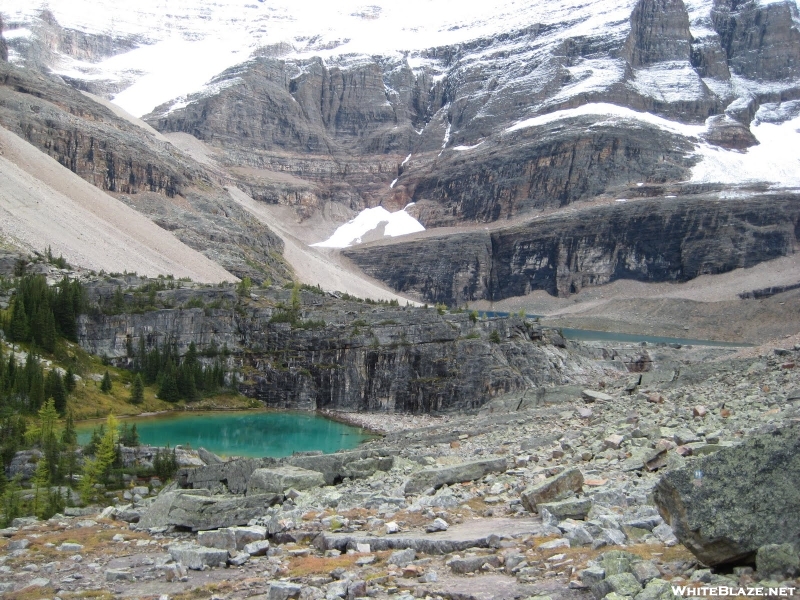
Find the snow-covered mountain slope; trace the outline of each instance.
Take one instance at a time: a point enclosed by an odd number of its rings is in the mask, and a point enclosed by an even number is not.
[[[413,202],[413,216],[427,229],[452,226],[471,231],[485,223],[527,222],[553,212],[570,216],[573,203],[617,204],[613,201],[652,197],[670,206],[670,218],[696,218],[707,201],[747,197],[754,190],[786,190],[799,186],[800,19],[796,0],[564,0],[459,3],[428,0],[318,3],[282,0],[252,3],[145,0],[124,11],[107,0],[50,0],[47,5],[7,0],[0,10],[6,23],[11,62],[53,74],[75,87],[104,95],[165,134],[194,135],[213,154],[221,176],[257,201],[293,207],[299,219],[311,222],[327,205],[341,206],[343,214],[369,220],[377,208],[394,214]],[[698,204],[670,202],[676,197],[702,197]],[[468,298],[472,292],[460,290],[453,298]],[[357,232],[338,245],[362,238]],[[603,279],[588,276],[575,285]]]

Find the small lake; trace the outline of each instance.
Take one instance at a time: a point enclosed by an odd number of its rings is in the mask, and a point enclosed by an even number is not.
[[[184,412],[145,417],[120,419],[120,423],[136,424],[140,443],[156,446],[181,445],[195,449],[202,447],[221,456],[272,457],[288,456],[297,451],[310,451],[317,450],[328,453],[343,449],[351,449],[374,436],[363,429],[338,422],[312,413],[289,411],[249,412]],[[101,425],[101,421],[77,424],[79,444],[88,444],[93,430]]]
[[[638,343],[644,342],[656,344],[658,343],[723,347],[748,347],[754,344],[739,342],[729,342],[688,338],[680,338],[650,335],[621,333],[569,328],[560,328],[564,338],[579,341],[604,341]],[[479,311],[480,315],[491,318],[496,317],[509,317],[509,312],[487,311]],[[526,318],[531,319],[543,318],[540,314],[526,314]]]

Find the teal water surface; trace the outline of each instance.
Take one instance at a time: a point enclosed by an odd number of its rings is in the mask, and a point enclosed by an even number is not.
[[[319,450],[328,453],[343,449],[351,449],[373,436],[363,429],[340,423],[313,413],[286,411],[264,412],[227,412],[173,413],[148,417],[140,417],[121,420],[123,424],[130,426],[135,422],[141,443],[155,446],[178,445],[188,446],[195,449],[202,447],[221,456],[272,457],[288,456],[297,451]],[[90,440],[92,432],[100,423],[80,423],[77,428],[79,443],[86,444]]]
[[[682,338],[637,334],[632,334],[569,328],[560,328],[564,338],[579,341],[606,341],[639,343],[644,342],[658,344],[656,343],[725,347],[748,347],[753,345],[745,342],[729,342],[688,338]],[[479,314],[489,318],[496,317],[507,317],[511,313],[495,311],[481,311]],[[526,318],[533,319],[540,318],[542,315],[526,314]]]

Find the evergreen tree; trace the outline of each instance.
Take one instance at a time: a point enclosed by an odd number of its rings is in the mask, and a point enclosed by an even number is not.
[[[118,423],[113,415],[109,415],[106,422],[106,431],[102,438],[95,454],[96,462],[96,474],[101,482],[107,483],[110,477],[112,467],[115,461],[117,452],[117,435]]]
[[[46,393],[47,397],[52,398],[55,409],[57,413],[62,415],[65,414],[67,403],[67,392],[60,374],[54,369],[47,374]]]
[[[43,350],[52,354],[55,350],[56,340],[57,339],[55,320],[53,312],[48,308],[43,310],[43,328],[41,334],[41,339],[40,344]]]
[[[29,337],[28,318],[26,314],[24,305],[21,294],[17,293],[14,298],[12,309],[12,314],[9,329],[9,335],[12,341],[19,342],[28,341]]]
[[[41,502],[41,490],[49,488],[50,479],[49,475],[50,471],[46,457],[41,457],[38,462],[33,476],[31,482],[34,490],[33,499],[33,513],[38,516],[40,514]]]
[[[66,371],[63,382],[66,390],[68,394],[74,392],[76,385],[76,381],[74,372],[71,366],[69,366]]]
[[[112,388],[112,383],[109,371],[106,370],[101,382],[100,388],[101,392],[107,394],[111,392]]]
[[[169,402],[177,402],[180,397],[176,379],[174,366],[166,371],[163,375],[159,391],[159,398]]]
[[[142,379],[139,373],[135,375],[131,388],[130,403],[136,405],[142,404],[144,401],[144,387]]]
[[[63,449],[60,468],[62,475],[66,475],[69,483],[71,486],[77,466],[77,461],[76,452],[78,448],[77,437],[72,411],[69,411],[66,417],[65,426],[61,436],[61,442]]]

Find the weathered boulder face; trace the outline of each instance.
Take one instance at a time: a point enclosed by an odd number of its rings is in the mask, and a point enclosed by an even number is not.
[[[531,512],[538,512],[538,504],[551,502],[563,499],[577,492],[581,491],[584,481],[583,475],[579,469],[569,469],[561,473],[526,489],[521,495],[521,499],[525,508]]]
[[[273,468],[262,468],[254,470],[248,482],[247,495],[270,493],[282,493],[289,489],[304,490],[325,485],[325,479],[321,473],[293,466],[282,466]]]
[[[668,201],[646,200],[587,209],[571,216],[536,219],[526,224],[493,232],[464,233],[382,245],[367,245],[343,251],[367,273],[395,289],[430,301],[457,304],[481,299],[498,300],[542,289],[554,295],[568,295],[585,287],[601,285],[621,278],[652,282],[690,280],[700,275],[721,273],[790,254],[797,245],[800,234],[800,195],[756,195],[745,200],[720,200],[712,196],[684,197]]]
[[[176,479],[180,487],[197,490],[227,491],[233,494],[245,494],[251,474],[256,470],[261,468],[276,466],[279,462],[275,459],[270,458],[254,459],[242,458],[219,464],[214,464],[199,468],[180,469],[178,473]]]
[[[414,473],[405,484],[404,493],[409,494],[417,494],[429,488],[437,489],[443,485],[476,480],[481,478],[490,473],[504,472],[508,466],[505,458],[497,458],[470,462],[453,465],[424,469]]]
[[[329,454],[291,456],[284,460],[290,465],[322,473],[325,485],[333,485],[340,482],[346,477],[353,479],[369,477],[377,471],[389,471],[394,463],[394,458],[385,454],[397,454],[396,450],[386,452],[378,450],[359,450],[350,452],[340,452]]]
[[[711,566],[729,563],[753,562],[760,547],[771,544],[797,544],[800,527],[800,488],[796,485],[800,477],[800,427],[794,426],[755,436],[736,447],[723,449],[712,455],[698,459],[690,467],[670,472],[661,479],[655,489],[654,499],[663,518],[673,529],[678,539],[704,563]]]
[[[137,527],[143,529],[171,526],[187,528],[193,531],[215,529],[247,524],[250,520],[264,513],[267,508],[283,497],[276,494],[263,494],[247,496],[213,496],[205,490],[169,490],[161,493],[142,515]]]

